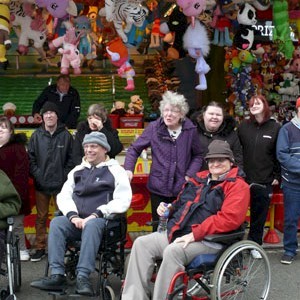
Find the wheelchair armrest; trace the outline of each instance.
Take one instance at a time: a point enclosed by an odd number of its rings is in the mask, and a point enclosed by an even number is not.
[[[126,213],[114,213],[110,214],[107,218],[106,216],[105,219],[110,220],[118,220],[122,219],[126,217]]]
[[[209,242],[224,243],[228,242],[229,241],[240,239],[242,239],[245,233],[244,229],[240,231],[238,231],[226,233],[216,234],[208,235],[204,237],[204,240]]]
[[[54,214],[55,217],[59,216],[63,216],[63,214],[60,210],[56,210],[54,213]]]

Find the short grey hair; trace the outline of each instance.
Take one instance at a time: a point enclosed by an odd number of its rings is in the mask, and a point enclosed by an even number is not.
[[[106,122],[107,118],[107,111],[103,103],[97,103],[95,104],[90,105],[88,109],[87,116],[91,116],[96,115],[101,118],[101,119],[103,123]]]
[[[159,108],[162,115],[165,107],[167,104],[177,107],[184,116],[185,117],[189,110],[189,107],[185,97],[183,95],[176,92],[168,91],[167,91],[162,95],[162,99],[160,102],[160,106]]]

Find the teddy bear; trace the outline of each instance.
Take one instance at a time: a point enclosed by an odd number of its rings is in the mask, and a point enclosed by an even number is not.
[[[144,107],[143,105],[143,101],[140,97],[139,95],[134,95],[130,97],[131,102],[128,104],[128,108],[127,113],[130,114],[143,114]]]
[[[3,69],[7,69],[8,63],[8,61],[6,57],[6,50],[8,50],[11,46],[11,40],[9,39],[10,27],[10,21],[9,23],[10,17],[10,11],[8,6],[4,4],[0,4],[0,66],[4,67],[3,68]]]
[[[4,115],[7,117],[11,117],[15,115],[16,107],[16,105],[10,102],[8,102],[4,104],[2,108],[3,110]]]
[[[126,113],[125,106],[125,102],[121,101],[114,101],[113,106],[111,110],[111,114],[115,114],[120,116],[124,116]]]

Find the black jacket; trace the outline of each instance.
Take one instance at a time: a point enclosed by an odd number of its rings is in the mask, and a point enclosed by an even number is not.
[[[91,133],[91,130],[87,121],[83,121],[78,124],[78,125],[73,147],[73,161],[75,165],[77,165],[81,164],[84,153],[82,143],[85,135]],[[111,124],[109,119],[107,119],[105,123],[104,121],[103,128],[99,131],[106,135],[106,137],[108,142],[111,147],[111,151],[107,153],[110,158],[113,158],[123,150],[123,146],[119,139],[118,132],[116,129],[112,128]]]
[[[74,88],[71,85],[67,94],[63,96],[62,101],[60,101],[60,96],[57,90],[57,85],[53,84],[45,88],[41,94],[36,100],[33,104],[32,115],[39,113],[45,102],[49,101],[55,103],[60,111],[60,115],[59,117],[61,122],[65,124],[69,128],[76,128],[77,122],[78,117],[79,119],[81,105],[80,101],[80,97],[78,91]]]
[[[32,135],[29,141],[28,147],[28,151],[30,163],[30,173],[34,179],[35,186],[36,190],[43,192],[50,195],[54,194],[56,195],[61,190],[62,186],[67,178],[69,171],[73,168],[72,155],[73,137],[65,128],[63,124],[59,124],[56,131],[52,135],[47,131],[45,129],[43,125],[36,130]]]
[[[262,124],[259,124],[255,121],[243,121],[238,128],[238,135],[243,148],[244,166],[244,170],[246,174],[246,181],[250,183],[271,184],[274,179],[280,180],[280,165],[276,158],[276,146],[278,134],[280,126],[275,120],[270,119]]]
[[[208,146],[212,141],[216,139],[225,141],[229,144],[232,151],[234,155],[236,165],[238,165],[242,170],[243,166],[243,160],[242,149],[237,133],[235,129],[236,127],[236,123],[233,117],[229,116],[226,116],[218,131],[212,133],[207,131],[203,121],[197,123],[198,130],[199,134],[200,144],[203,150],[203,157],[205,157],[208,151]],[[208,168],[207,164],[204,159],[202,165],[201,170],[207,170]]]

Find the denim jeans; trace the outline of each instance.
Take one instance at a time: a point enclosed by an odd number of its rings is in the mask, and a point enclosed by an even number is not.
[[[284,202],[284,236],[283,240],[285,253],[287,255],[294,256],[297,254],[298,242],[297,237],[298,223],[300,216],[300,190],[292,189],[288,187],[283,186]]]

